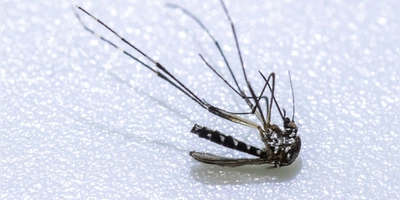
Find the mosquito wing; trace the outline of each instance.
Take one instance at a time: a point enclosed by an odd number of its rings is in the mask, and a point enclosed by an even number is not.
[[[270,164],[274,164],[274,162],[265,158],[241,158],[237,159],[233,158],[229,158],[218,156],[208,153],[201,152],[191,151],[190,156],[194,158],[196,160],[207,164],[211,164],[230,167],[235,167],[247,165],[251,165]]]

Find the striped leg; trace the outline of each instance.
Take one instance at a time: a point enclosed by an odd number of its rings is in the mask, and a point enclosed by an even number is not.
[[[247,144],[232,137],[233,136],[226,135],[218,131],[209,129],[210,128],[205,127],[195,124],[191,131],[191,132],[196,134],[200,137],[206,139],[223,146],[240,151],[246,153],[253,155],[260,158],[265,156],[265,152],[262,150],[256,147]]]

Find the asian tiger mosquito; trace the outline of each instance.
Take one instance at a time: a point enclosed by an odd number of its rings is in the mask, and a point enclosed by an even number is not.
[[[200,137],[229,148],[250,154],[258,158],[229,158],[218,156],[208,153],[191,151],[189,155],[196,160],[204,163],[217,165],[234,167],[246,165],[272,164],[276,166],[286,166],[292,164],[299,154],[301,147],[301,139],[297,134],[298,128],[294,121],[294,112],[295,112],[293,87],[289,71],[289,78],[292,91],[293,103],[293,114],[292,119],[288,118],[284,109],[281,110],[274,96],[275,82],[275,74],[272,72],[267,78],[259,71],[265,82],[261,94],[257,96],[248,80],[241,53],[234,24],[223,1],[219,0],[231,27],[241,65],[242,72],[251,96],[247,96],[244,90],[240,87],[232,70],[224,54],[217,41],[199,19],[187,10],[175,4],[167,4],[168,7],[181,9],[184,13],[195,21],[208,35],[212,39],[223,59],[235,83],[236,89],[213,68],[204,58],[200,53],[199,55],[205,64],[223,81],[237,94],[245,101],[251,110],[251,112],[235,113],[213,106],[197,96],[173,75],[162,65],[143,52],[138,48],[126,40],[104,23],[82,8],[77,5],[77,8],[95,20],[132,48],[142,55],[149,61],[154,64],[156,68],[151,67],[107,39],[98,35],[84,24],[78,13],[74,10],[77,18],[85,29],[117,49],[121,50],[125,54],[153,72],[162,79],[166,81],[179,90],[202,107],[215,115],[235,123],[250,127],[258,130],[262,141],[266,147],[261,149],[247,144],[221,132],[202,126],[195,124],[191,131]],[[282,130],[276,125],[270,123],[272,107],[274,103],[283,121],[284,130]],[[246,119],[239,116],[247,114],[256,115],[261,125]],[[260,103],[261,98],[266,100],[267,113],[265,117],[261,108]],[[262,96],[267,86],[271,93],[271,97]]]

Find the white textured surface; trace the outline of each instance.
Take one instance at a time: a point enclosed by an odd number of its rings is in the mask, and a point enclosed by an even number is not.
[[[194,123],[214,128],[261,147],[257,132],[222,120],[208,113],[143,67],[87,32],[80,26],[71,9],[71,5],[79,4],[114,28],[130,41],[162,63],[198,94],[211,103],[230,110],[244,110],[244,106],[203,64],[197,54],[202,52],[215,66],[222,61],[212,43],[192,21],[180,13],[164,7],[163,1],[86,1],[82,2],[54,1],[22,1],[2,0],[1,7],[0,134],[1,157],[0,168],[0,199],[33,199],[120,198],[157,199],[163,198],[234,199],[323,199],[396,199],[400,199],[399,116],[399,1],[313,1],[272,1],[227,2],[228,8],[235,22],[248,71],[254,85],[262,85],[257,69],[267,73],[275,71],[277,75],[277,95],[282,105],[291,113],[290,94],[287,70],[291,69],[296,97],[296,117],[303,143],[300,157],[292,166],[270,170],[265,166],[226,168],[199,164],[188,156],[190,150],[205,151],[228,156],[245,156],[197,137],[189,132]],[[222,44],[231,63],[238,72],[238,61],[229,26],[218,1],[172,1],[197,14]],[[115,41],[119,41],[85,15],[84,21],[100,33]],[[275,111],[274,123],[281,124]],[[229,77],[225,68],[219,68],[225,76]],[[242,75],[237,73],[242,84]]]

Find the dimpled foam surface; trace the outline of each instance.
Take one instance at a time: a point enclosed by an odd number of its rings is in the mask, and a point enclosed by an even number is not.
[[[196,23],[181,11],[166,7],[164,1],[103,0],[99,1],[51,1],[3,0],[1,4],[0,133],[0,199],[259,199],[400,199],[399,116],[399,4],[397,0],[377,1],[308,1],[302,0],[225,2],[234,22],[249,82],[258,94],[265,83],[257,70],[266,75],[276,72],[275,95],[281,109],[285,108],[287,115],[292,116],[292,98],[288,73],[290,69],[295,96],[295,119],[302,141],[302,149],[296,161],[288,167],[272,168],[267,165],[228,168],[198,163],[188,155],[193,150],[231,158],[242,158],[251,156],[225,148],[189,133],[195,123],[234,137],[253,146],[263,147],[257,130],[241,126],[215,116],[207,111],[145,67],[84,29],[74,14],[74,9],[89,27],[152,67],[152,63],[74,6],[79,5],[100,19],[153,59],[158,61],[197,95],[211,104],[233,112],[248,112],[245,102],[241,99],[205,65],[198,54],[202,55],[227,81],[236,87],[214,43]],[[200,1],[172,0],[168,2],[185,7],[200,19],[220,44],[240,86],[248,93],[231,29],[219,1],[214,0]],[[271,113],[271,122],[282,127],[282,120],[275,104]],[[258,123],[254,117],[242,116]]]

